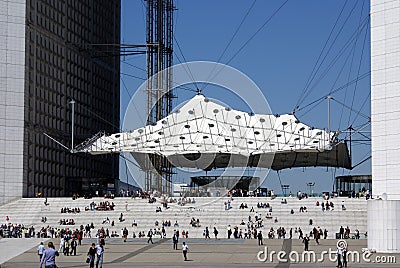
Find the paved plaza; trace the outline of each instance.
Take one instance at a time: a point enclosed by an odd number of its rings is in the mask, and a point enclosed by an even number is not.
[[[321,244],[317,246],[314,240],[310,241],[310,250],[315,252],[317,262],[302,261],[303,245],[301,240],[295,239],[283,239],[264,240],[264,246],[258,246],[256,239],[245,240],[241,239],[233,240],[222,239],[218,240],[186,239],[180,239],[179,246],[181,248],[181,242],[186,241],[189,246],[189,261],[184,262],[181,250],[173,250],[171,239],[154,239],[154,244],[147,244],[145,239],[129,239],[125,244],[120,238],[108,239],[106,243],[103,267],[158,267],[162,266],[175,267],[223,267],[227,266],[234,267],[335,267],[337,263],[331,262],[326,254],[323,261],[318,262],[322,251],[336,250],[337,240],[321,240]],[[400,254],[391,254],[395,259],[391,259],[391,263],[380,264],[376,263],[377,257],[389,260],[388,254],[373,254],[368,258],[372,261],[368,263],[362,258],[362,249],[366,247],[367,240],[347,240],[350,251],[358,251],[360,255],[360,262],[352,262],[350,257],[348,267],[399,267],[399,263],[392,263],[395,261],[400,262]],[[1,268],[19,268],[38,267],[38,258],[35,246],[0,265]],[[85,263],[87,249],[92,240],[84,240],[83,246],[78,246],[77,256],[61,256],[56,259],[58,267],[72,267],[76,268],[89,266]],[[299,262],[279,262],[275,253],[272,260],[259,261],[257,255],[260,250],[265,250],[266,245],[269,257],[272,251],[283,251],[287,253],[294,251],[299,252]],[[14,245],[17,239],[11,239],[2,243],[2,256],[6,253],[6,248],[16,252],[17,250]],[[52,239],[58,248],[59,239]],[[259,254],[261,259],[266,255]],[[21,238],[20,241],[30,241]],[[293,254],[293,259],[297,255]],[[11,245],[6,247],[8,243]]]

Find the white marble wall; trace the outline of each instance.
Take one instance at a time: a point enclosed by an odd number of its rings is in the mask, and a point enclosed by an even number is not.
[[[0,204],[22,197],[23,189],[23,150],[24,104],[25,50],[25,26],[26,0],[0,0]]]
[[[394,200],[389,201],[379,200],[369,200],[368,203],[368,248],[377,250],[379,252],[383,252],[400,253],[400,201]]]
[[[374,196],[381,196],[386,192],[388,200],[400,200],[400,118],[400,0],[371,0],[371,100],[372,134],[372,187]]]
[[[369,200],[368,205],[368,248],[383,252],[400,253],[400,247],[400,0],[371,0],[371,113],[372,145],[372,191],[375,198],[379,196],[385,200]]]

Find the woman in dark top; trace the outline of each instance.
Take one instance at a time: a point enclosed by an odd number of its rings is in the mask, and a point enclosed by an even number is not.
[[[89,266],[90,268],[94,268],[94,264],[96,252],[95,243],[92,243],[91,247],[90,247],[87,255],[89,258]]]

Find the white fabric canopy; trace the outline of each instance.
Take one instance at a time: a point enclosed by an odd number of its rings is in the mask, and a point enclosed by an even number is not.
[[[225,156],[238,159],[234,165],[241,166],[258,166],[248,163],[247,159],[251,158],[253,162],[256,157],[258,164],[261,158],[270,163],[260,166],[271,167],[274,154],[301,153],[299,154],[321,153],[325,152],[326,158],[328,153],[336,150],[335,145],[331,142],[334,134],[323,130],[310,127],[300,122],[294,115],[286,114],[278,116],[267,114],[260,114],[250,115],[245,112],[231,109],[210,100],[200,94],[192,98],[178,110],[153,124],[132,131],[100,136],[77,147],[78,151],[94,154],[99,154],[117,152],[130,152],[135,156],[143,154],[154,154],[163,156],[173,160],[174,166],[205,168],[203,164],[181,163],[177,157],[184,155],[188,160],[198,159],[200,155],[214,155]],[[349,169],[349,164],[330,164],[326,160],[323,165],[340,166],[346,165]],[[213,163],[214,167],[223,167],[226,160],[221,163]],[[336,152],[331,160],[339,163]],[[305,165],[320,165],[317,160]],[[291,166],[299,166],[297,163]],[[206,163],[209,165],[209,158]]]

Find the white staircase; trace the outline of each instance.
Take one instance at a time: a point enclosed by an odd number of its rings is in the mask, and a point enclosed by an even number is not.
[[[321,203],[324,199],[315,197],[301,200],[294,198],[286,198],[288,204],[281,204],[281,198],[274,199],[263,197],[237,197],[233,200],[231,209],[226,211],[223,204],[229,199],[226,197],[218,199],[212,198],[202,198],[198,197],[195,204],[188,204],[181,206],[170,204],[170,208],[156,214],[156,207],[161,206],[159,202],[149,204],[147,199],[116,198],[112,199],[97,198],[72,200],[72,198],[48,198],[49,205],[45,207],[43,198],[25,198],[0,206],[1,223],[5,223],[5,218],[8,214],[11,223],[23,224],[27,226],[33,226],[37,229],[48,225],[59,228],[75,228],[93,222],[96,228],[103,227],[120,234],[121,228],[128,227],[130,238],[133,231],[146,231],[155,228],[154,224],[157,219],[160,229],[162,221],[167,220],[171,221],[172,227],[166,227],[168,237],[172,236],[175,220],[179,223],[179,231],[188,230],[190,237],[202,238],[205,227],[209,227],[211,236],[213,236],[212,231],[215,225],[219,231],[219,237],[224,239],[227,235],[226,229],[228,225],[237,226],[244,231],[248,226],[239,225],[243,219],[246,224],[249,216],[254,219],[254,212],[250,212],[251,207],[263,217],[264,223],[263,231],[265,236],[271,226],[276,229],[282,226],[286,229],[288,238],[289,228],[293,227],[293,237],[297,238],[294,232],[294,227],[300,227],[305,234],[310,232],[313,227],[320,227],[328,230],[328,238],[334,238],[340,227],[349,226],[352,233],[357,228],[361,235],[367,231],[367,203],[365,199],[354,199],[343,197],[331,199],[335,206],[333,211],[322,211],[321,206],[316,206],[317,200]],[[84,211],[86,207],[93,201],[97,204],[104,201],[115,202],[115,211]],[[257,202],[269,203],[272,208],[272,219],[266,219],[265,216],[269,209],[257,209]],[[74,208],[79,207],[81,211],[79,214],[59,212],[64,207]],[[75,220],[75,226],[62,226],[58,223],[60,219],[71,219]],[[200,220],[201,227],[193,227],[189,224],[192,217]],[[103,219],[107,217],[115,222],[114,228],[109,224],[102,224]],[[240,203],[246,203],[249,209],[239,209]],[[126,220],[120,223],[118,219],[121,212]],[[299,212],[300,206],[307,207],[307,212]],[[47,221],[44,225],[41,221],[42,216],[47,216]],[[347,210],[342,211],[341,206],[343,200]],[[137,227],[130,226],[134,220],[138,223]],[[309,219],[313,219],[313,226],[309,225]],[[127,201],[128,211],[124,208]],[[279,222],[273,222],[276,216]],[[291,208],[295,213],[290,215]]]

